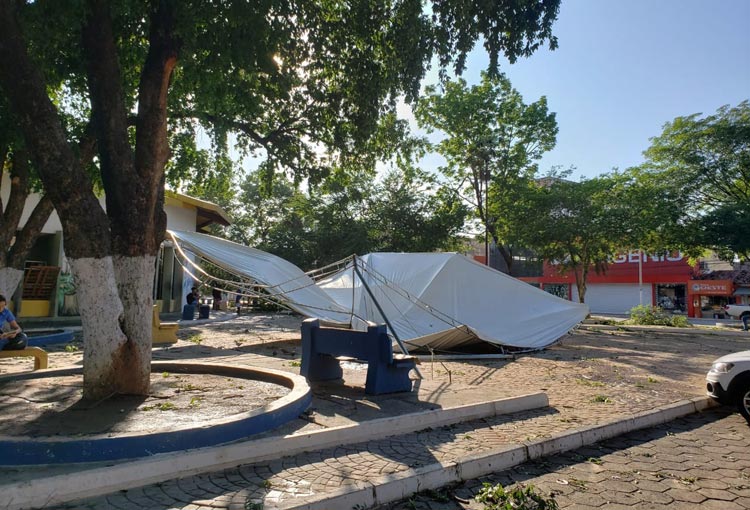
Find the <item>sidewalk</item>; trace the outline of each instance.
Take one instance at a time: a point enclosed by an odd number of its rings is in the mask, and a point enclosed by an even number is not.
[[[748,338],[730,332],[656,328],[649,330],[584,328],[565,338],[562,343],[548,350],[514,360],[501,360],[422,363],[424,391],[416,401],[443,407],[459,404],[468,394],[486,399],[495,396],[542,391],[549,395],[550,407],[433,429],[419,430],[388,439],[346,445],[154,484],[74,503],[60,508],[189,509],[216,508],[271,508],[349,508],[366,500],[344,506],[325,506],[326,495],[358,491],[373,494],[373,480],[402,481],[416,474],[434,481],[461,461],[492,458],[495,452],[518,448],[519,444],[536,445],[575,431],[614,422],[631,423],[635,415],[702,395],[705,372],[713,359],[721,355],[747,348]],[[154,350],[155,359],[185,359],[200,357],[218,361],[269,367],[298,373],[299,319],[290,316],[276,317],[259,314],[219,323],[191,325],[177,332],[180,338],[202,337],[200,345],[182,341],[171,348]],[[353,365],[345,370],[346,385],[337,384],[316,390],[313,408],[304,419],[307,427],[325,428],[377,418],[388,407],[398,416],[405,395],[395,394],[381,400],[365,397],[361,391],[365,372]],[[58,353],[60,359],[70,363],[72,354]],[[285,449],[279,439],[279,454]]]
[[[444,510],[481,509],[481,504],[471,501],[484,484],[511,486],[517,483],[535,487],[538,493],[547,497],[552,493],[561,509],[588,510],[598,508],[609,510],[644,508],[659,510],[717,509],[736,510],[750,508],[750,433],[744,418],[724,408],[691,415],[654,428],[629,434],[591,446],[528,462],[510,469],[431,493],[426,493],[380,508],[394,510]]]

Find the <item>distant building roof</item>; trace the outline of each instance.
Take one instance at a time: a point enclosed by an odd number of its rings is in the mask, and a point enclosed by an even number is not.
[[[716,270],[696,277],[696,279],[705,280],[732,280],[735,285],[746,285],[750,284],[750,270],[744,269],[739,270]]]
[[[220,206],[211,202],[175,192],[169,190],[165,190],[165,197],[174,199],[184,204],[195,207],[197,211],[196,226],[196,230],[201,230],[205,227],[213,223],[228,227],[232,222],[227,212]]]

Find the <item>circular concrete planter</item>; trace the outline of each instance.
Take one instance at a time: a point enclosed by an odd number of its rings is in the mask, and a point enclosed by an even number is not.
[[[277,384],[291,389],[290,393],[272,403],[257,409],[231,417],[203,422],[198,426],[179,428],[179,424],[171,426],[171,430],[147,433],[125,433],[114,435],[101,434],[82,437],[36,437],[0,436],[0,464],[4,466],[91,462],[105,461],[149,456],[161,453],[185,450],[227,443],[273,429],[296,418],[309,407],[313,395],[304,377],[276,370],[232,366],[216,363],[174,362],[152,362],[152,372],[165,372],[220,375],[226,377],[256,380]],[[80,374],[83,369],[77,368],[49,370],[6,376],[0,379],[29,379]]]

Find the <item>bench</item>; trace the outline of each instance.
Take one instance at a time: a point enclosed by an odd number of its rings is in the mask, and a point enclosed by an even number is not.
[[[173,343],[178,341],[176,334],[176,332],[179,327],[178,323],[161,323],[159,315],[158,305],[154,305],[152,315],[152,344],[156,344]]]
[[[48,367],[48,356],[47,352],[40,348],[36,347],[27,347],[22,350],[0,350],[0,359],[4,358],[21,357],[34,357],[34,370],[45,369]]]
[[[338,357],[348,357],[364,361],[368,363],[365,389],[365,393],[374,395],[412,390],[412,382],[409,377],[409,372],[416,367],[416,356],[393,354],[392,340],[388,337],[386,325],[370,325],[366,332],[342,329],[320,327],[319,319],[306,319],[302,324],[302,355],[301,374],[311,382],[338,379],[342,379],[343,373]]]

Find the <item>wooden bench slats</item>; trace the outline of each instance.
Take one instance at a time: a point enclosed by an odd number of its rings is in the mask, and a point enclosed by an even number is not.
[[[177,342],[178,340],[176,332],[180,326],[176,323],[161,323],[158,311],[158,305],[153,305],[152,322],[152,344],[173,343]]]
[[[40,348],[36,347],[27,347],[22,350],[0,350],[0,359],[4,358],[23,357],[34,357],[34,370],[45,369],[48,367],[48,356],[47,352]]]

